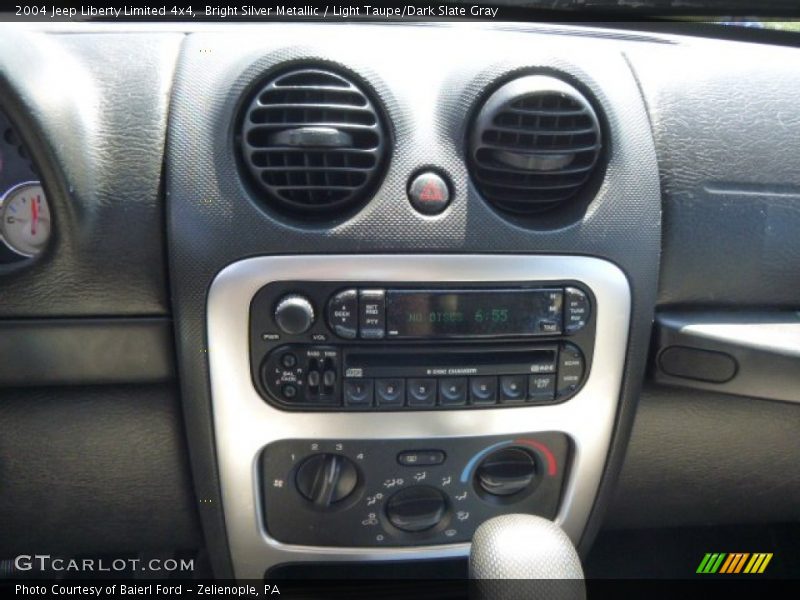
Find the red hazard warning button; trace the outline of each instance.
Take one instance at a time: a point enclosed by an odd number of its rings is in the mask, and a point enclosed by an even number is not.
[[[449,204],[450,194],[448,186],[444,179],[439,175],[433,172],[428,171],[416,175],[411,181],[409,188],[409,196],[412,206],[420,212],[429,215],[441,213]]]

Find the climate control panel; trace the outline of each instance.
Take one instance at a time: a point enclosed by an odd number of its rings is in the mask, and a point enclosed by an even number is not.
[[[570,453],[567,435],[555,432],[517,435],[421,440],[281,440],[268,445],[262,452],[260,463],[263,517],[268,534],[281,543],[319,546],[354,547],[428,545],[469,541],[476,527],[486,519],[502,514],[522,512],[555,518]]]

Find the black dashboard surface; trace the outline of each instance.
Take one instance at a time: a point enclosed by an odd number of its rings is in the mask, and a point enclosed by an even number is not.
[[[664,247],[658,305],[725,306],[731,308],[762,306],[797,308],[800,277],[800,177],[797,160],[800,149],[800,121],[791,90],[800,86],[800,73],[796,68],[798,49],[753,44],[695,40],[690,44],[673,47],[640,47],[628,54],[648,106],[658,155],[664,206]]]
[[[54,234],[50,247],[32,264],[3,267],[0,318],[44,317],[155,316],[169,313],[166,272],[162,170],[169,92],[181,35],[138,34],[56,35],[5,25],[0,41],[0,102],[38,165],[53,212]]]

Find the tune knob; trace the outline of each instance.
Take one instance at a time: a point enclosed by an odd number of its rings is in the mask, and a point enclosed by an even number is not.
[[[285,333],[289,335],[297,335],[306,332],[314,322],[315,316],[313,307],[308,299],[303,296],[295,294],[291,294],[283,297],[278,303],[275,310],[274,319],[279,328]]]
[[[482,461],[476,471],[476,480],[479,487],[485,492],[493,496],[507,497],[523,491],[531,486],[535,478],[537,469],[536,460],[533,455],[526,450],[518,447],[510,447],[494,451]]]
[[[313,455],[305,460],[298,469],[295,483],[300,494],[320,508],[327,508],[334,504],[343,500],[352,494],[358,483],[358,472],[353,462],[344,456],[336,454],[323,453]]]
[[[386,507],[386,513],[390,522],[399,529],[409,532],[421,532],[432,528],[442,521],[447,510],[447,501],[442,492],[432,487],[424,486],[413,486],[396,492],[388,501]]]

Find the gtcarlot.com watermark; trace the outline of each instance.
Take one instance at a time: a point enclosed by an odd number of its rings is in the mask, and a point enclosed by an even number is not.
[[[79,559],[68,559],[36,554],[37,555],[20,555],[15,558],[14,565],[16,570],[22,572],[38,571],[43,573],[47,572],[96,573],[119,573],[148,571],[155,573],[165,573],[190,572],[194,571],[194,559],[153,558],[149,559],[132,558],[98,559],[87,558]]]

